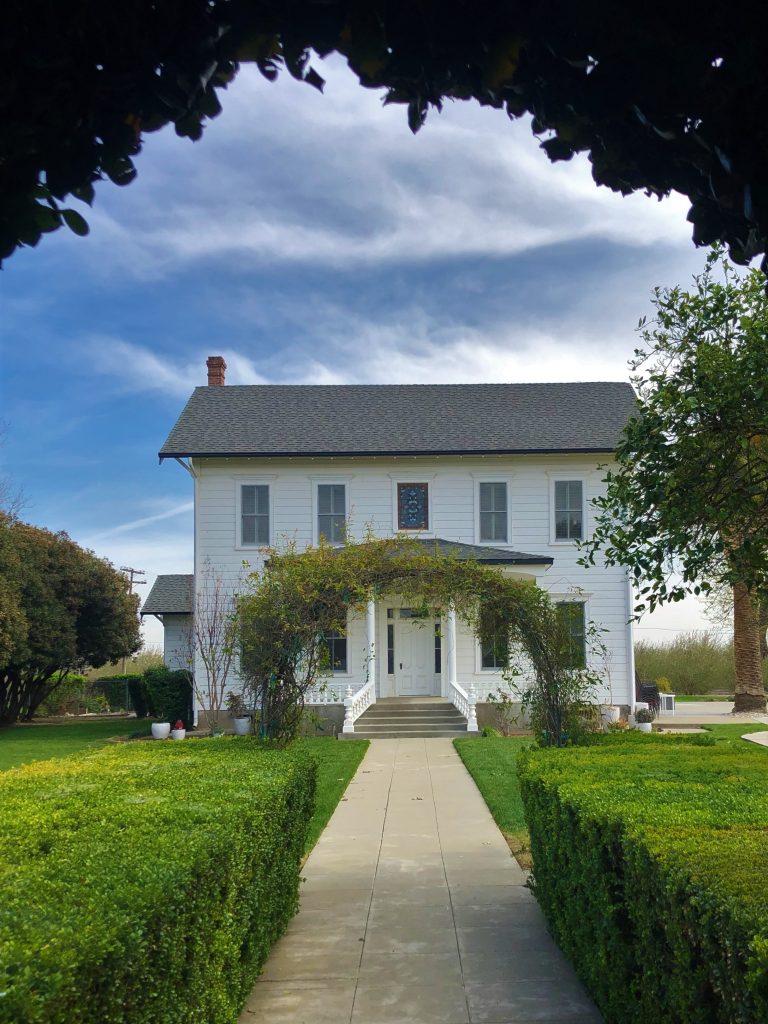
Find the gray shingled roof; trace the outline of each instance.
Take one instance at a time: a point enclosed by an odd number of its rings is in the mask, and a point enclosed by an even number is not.
[[[618,382],[585,383],[405,385],[247,385],[205,386],[196,388],[160,452],[160,457],[207,456],[336,455],[487,453],[609,452],[616,448],[622,428],[635,411],[635,396],[630,384]]]
[[[158,575],[147,597],[141,610],[141,615],[154,614],[191,614],[193,604],[193,575],[174,574],[176,575]]]

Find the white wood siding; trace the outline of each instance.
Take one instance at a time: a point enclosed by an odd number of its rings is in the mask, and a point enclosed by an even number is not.
[[[556,599],[570,596],[580,587],[587,602],[587,617],[607,632],[602,636],[609,651],[612,701],[629,704],[632,679],[631,629],[626,628],[630,611],[625,571],[600,565],[587,569],[577,565],[578,553],[572,543],[551,543],[551,480],[583,478],[588,511],[587,532],[591,531],[592,517],[589,501],[603,491],[603,475],[594,456],[549,456],[341,459],[195,459],[197,505],[196,509],[195,570],[198,579],[206,558],[234,590],[241,589],[248,572],[261,569],[264,560],[258,550],[239,547],[236,494],[240,483],[265,482],[270,486],[272,543],[280,549],[293,541],[300,550],[313,543],[313,491],[319,482],[334,480],[345,483],[349,533],[360,541],[369,530],[376,536],[390,536],[395,530],[394,485],[399,478],[412,481],[423,479],[430,484],[431,523],[433,536],[472,544],[476,542],[476,480],[507,479],[511,531],[508,544],[496,546],[555,558],[551,568],[520,567],[520,572],[536,574],[538,583]],[[475,638],[460,627],[457,656],[459,682],[472,682],[482,695],[502,684],[500,675],[480,670]],[[359,619],[351,629],[349,639],[349,676],[336,682],[358,686],[364,678],[365,622]],[[386,650],[379,618],[378,678],[386,668]]]
[[[191,616],[187,615],[171,615],[165,614],[163,618],[164,634],[164,662],[167,667],[174,670],[188,668],[188,641]]]

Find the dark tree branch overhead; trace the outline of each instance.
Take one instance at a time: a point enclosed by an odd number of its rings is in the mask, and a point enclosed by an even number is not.
[[[322,88],[314,55],[343,54],[363,86],[386,91],[385,102],[405,104],[414,132],[447,99],[471,100],[505,110],[510,117],[532,114],[532,127],[550,160],[570,159],[575,152],[589,152],[595,182],[626,194],[641,190],[660,197],[674,190],[688,196],[695,244],[725,241],[735,262],[743,263],[768,249],[768,78],[765,43],[768,14],[764,6],[738,1],[705,9],[686,4],[618,5],[614,0],[527,2],[506,0],[135,0],[51,2],[47,0],[5,0],[0,21],[0,260],[65,223],[78,234],[88,233],[80,213],[63,205],[72,197],[91,204],[94,183],[104,177],[122,186],[135,178],[134,160],[147,134],[172,122],[178,135],[199,139],[205,121],[220,112],[219,92],[232,80],[242,62],[255,62],[270,81],[285,67],[295,77]]]

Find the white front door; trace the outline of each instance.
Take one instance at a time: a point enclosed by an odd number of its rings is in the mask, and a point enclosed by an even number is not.
[[[440,693],[440,674],[435,672],[440,654],[439,642],[436,638],[436,624],[433,620],[406,617],[410,609],[395,609],[394,655],[395,694],[399,696],[430,696]]]

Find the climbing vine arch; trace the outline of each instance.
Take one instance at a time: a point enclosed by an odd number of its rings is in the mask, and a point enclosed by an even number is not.
[[[533,581],[510,576],[475,560],[464,560],[414,538],[395,537],[333,547],[325,544],[300,552],[291,547],[285,552],[270,551],[263,573],[252,573],[238,602],[241,654],[241,673],[262,709],[262,729],[265,736],[287,741],[295,735],[303,713],[305,697],[327,670],[326,637],[332,633],[346,633],[349,613],[362,612],[370,599],[397,594],[414,607],[438,614],[451,604],[457,616],[475,632],[483,643],[493,639],[510,653],[505,675],[515,676],[522,656],[529,662],[535,691],[545,711],[536,731],[559,742],[565,733],[576,684],[582,692],[585,672],[576,673],[572,665],[570,636],[547,596]]]

